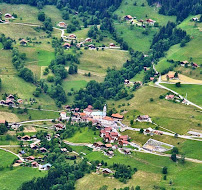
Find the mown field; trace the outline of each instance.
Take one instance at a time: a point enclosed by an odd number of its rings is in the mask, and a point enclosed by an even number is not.
[[[40,172],[38,171],[40,170],[26,167],[14,167],[11,171],[9,168],[10,164],[12,164],[13,160],[17,157],[12,154],[1,150],[0,151],[0,165],[4,167],[4,169],[0,171],[0,186],[2,190],[16,190],[20,187],[22,183],[30,180],[34,178],[35,177],[42,177],[48,172]],[[8,169],[7,167],[8,165]]]
[[[154,6],[155,7],[152,7],[148,6],[148,4],[146,0],[123,0],[121,5],[115,12],[115,14],[119,16],[122,20],[124,16],[129,15],[134,16],[132,17],[137,17],[137,21],[141,19],[145,20],[149,18],[153,19],[161,25],[165,25],[168,21],[175,21],[176,19],[175,17],[167,16],[162,15],[158,14],[158,8]],[[117,23],[115,20],[115,26],[118,32],[118,33],[128,44],[131,47],[136,51],[141,51],[146,53],[149,51],[153,36],[157,31],[158,33],[158,28],[153,27],[149,28],[148,32],[148,36],[142,33],[145,29],[141,27],[134,27],[132,30],[129,23]],[[137,6],[132,5],[136,2]],[[144,3],[144,6],[141,5]]]
[[[200,113],[195,111],[195,107],[188,106],[170,101],[163,99],[159,99],[159,96],[167,93],[167,91],[149,86],[144,86],[138,90],[134,94],[134,98],[128,101],[129,105],[125,103],[125,99],[117,101],[108,101],[109,109],[115,107],[118,112],[125,110],[126,111],[124,115],[125,116],[124,123],[130,126],[130,121],[137,117],[139,115],[149,115],[155,123],[161,126],[171,130],[177,133],[182,134],[186,133],[190,128],[201,129],[198,125],[202,122],[202,117]],[[153,98],[153,101],[150,101],[150,98]]]
[[[131,155],[122,155],[118,152],[113,158],[109,158],[105,156],[99,152],[93,152],[86,155],[89,160],[103,160],[108,163],[108,167],[114,163],[127,164],[138,169],[138,172],[134,175],[132,180],[129,179],[128,186],[135,186],[140,185],[144,189],[152,189],[154,185],[168,189],[176,188],[177,189],[183,189],[187,190],[191,188],[192,189],[200,189],[202,177],[199,173],[202,168],[201,164],[195,164],[190,162],[186,162],[185,164],[176,163],[172,162],[169,158],[165,157],[161,157],[153,155],[141,153],[136,152]],[[108,185],[110,190],[116,187],[123,187],[127,186],[127,184],[120,183],[116,179],[112,179],[108,180],[108,177],[104,178],[101,176],[97,176],[97,174],[90,174],[79,180],[76,184],[76,189],[89,189],[89,185],[91,189],[98,189],[104,185]],[[168,171],[167,180],[162,180],[163,176],[161,172],[164,166],[168,167]],[[100,179],[98,183],[94,181],[95,178]],[[143,180],[141,179],[148,179],[148,183]],[[172,185],[168,185],[170,181],[172,181]],[[190,180],[191,177],[194,180]]]
[[[176,87],[176,85],[172,84],[162,84],[165,86],[177,92],[181,95],[185,97],[187,93],[187,99],[198,105],[202,106],[202,95],[201,97],[202,91],[202,87],[201,85],[185,84],[181,84],[181,87]]]
[[[187,43],[185,47],[180,47],[180,44],[177,44],[171,47],[168,51],[166,57],[161,59],[156,67],[156,69],[160,72],[171,65],[171,63],[167,62],[167,59],[172,59],[176,61],[185,61],[183,60],[191,61],[195,62],[200,65],[202,60],[201,51],[202,51],[201,46],[202,40],[201,35],[201,31],[202,24],[200,23],[194,24],[196,23],[189,20],[193,17],[195,16],[190,16],[182,22],[178,27],[181,28],[187,32],[191,37],[191,41]],[[193,73],[187,72],[188,76],[192,76],[192,74]],[[195,77],[199,79],[202,77],[199,75]],[[200,68],[198,68],[195,70],[200,70]],[[183,70],[187,70],[185,67]]]

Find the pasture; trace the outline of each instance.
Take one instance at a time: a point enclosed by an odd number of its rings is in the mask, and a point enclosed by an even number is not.
[[[202,89],[201,85],[189,84],[181,84],[181,87],[176,87],[176,85],[172,84],[162,84],[165,86],[177,92],[184,97],[187,95],[187,99],[198,105],[202,106],[202,98],[201,93],[202,95]]]

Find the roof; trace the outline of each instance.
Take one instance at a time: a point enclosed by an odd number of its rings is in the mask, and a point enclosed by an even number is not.
[[[114,121],[113,118],[106,116],[102,119],[105,120],[110,121]]]
[[[22,43],[26,43],[28,42],[24,39],[23,39],[19,42]]]
[[[112,147],[112,144],[105,144],[105,147],[110,148]]]
[[[128,15],[124,16],[130,19],[134,18],[130,15]]]
[[[83,110],[87,112],[92,112],[92,109],[87,108],[85,109]]]
[[[66,114],[66,112],[62,112],[59,114]]]
[[[21,138],[30,138],[30,136],[26,135]]]
[[[63,47],[64,46],[68,46],[68,47],[72,46],[68,43],[64,43]]]
[[[119,141],[123,144],[128,144],[130,142],[123,140]]]
[[[86,113],[80,113],[80,116],[86,116]]]
[[[128,135],[126,135],[118,137],[123,140],[127,140],[128,139]]]
[[[166,98],[174,98],[174,95],[167,95]]]
[[[0,124],[5,124],[5,120],[0,120]]]
[[[105,145],[101,142],[96,142],[96,144],[98,144],[100,146]]]
[[[143,119],[148,119],[150,117],[147,115],[140,115],[139,117]]]
[[[36,158],[34,156],[30,156],[26,158],[30,159],[29,158],[33,160]]]
[[[46,164],[41,167],[49,167],[53,166],[49,163]]]
[[[110,115],[115,118],[123,119],[124,116],[117,113],[115,114]]]
[[[104,167],[103,172],[105,171],[109,173],[113,173],[110,169],[106,168],[105,169]]]
[[[108,131],[112,131],[112,127],[107,127],[103,130]]]
[[[116,132],[111,132],[110,135],[113,136],[118,136],[118,133]]]
[[[33,165],[38,164],[35,160],[34,162],[30,163]]]

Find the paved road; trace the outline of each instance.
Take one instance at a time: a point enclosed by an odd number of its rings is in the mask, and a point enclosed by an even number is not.
[[[16,156],[23,162],[25,162],[25,160],[19,155],[9,150],[2,148],[0,148],[0,150],[3,150],[12,154]]]
[[[92,144],[88,143],[74,143],[67,141],[64,140],[63,142],[68,145],[75,146],[92,146]]]
[[[18,124],[23,124],[30,123],[39,122],[52,121],[54,119],[44,119],[40,120],[32,120],[26,121],[18,122]]]

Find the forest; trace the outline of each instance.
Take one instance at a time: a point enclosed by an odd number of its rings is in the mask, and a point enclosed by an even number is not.
[[[195,15],[197,14],[201,14],[202,12],[202,5],[201,0],[157,0],[147,0],[149,5],[152,5],[157,2],[161,4],[161,9],[160,7],[159,13],[162,14],[171,16],[172,15],[176,15],[177,17],[177,21],[182,21],[186,18],[187,18],[189,14]]]

